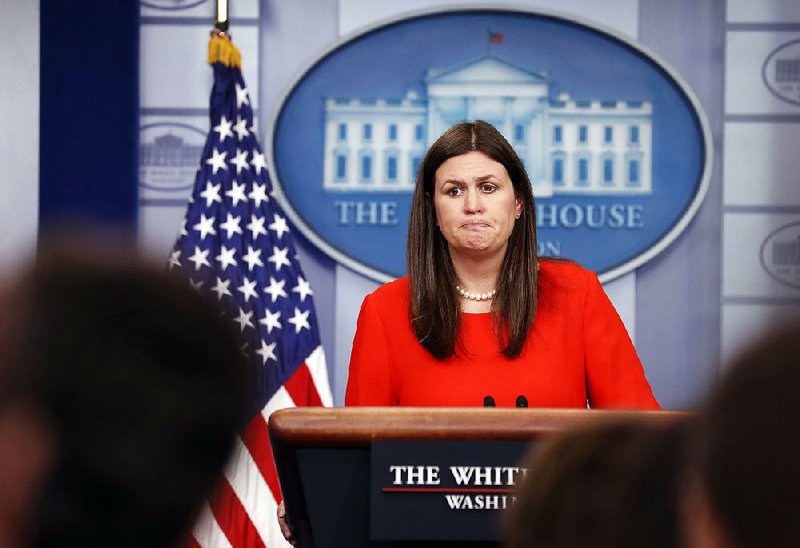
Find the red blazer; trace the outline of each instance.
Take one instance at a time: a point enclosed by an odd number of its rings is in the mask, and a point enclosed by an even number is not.
[[[594,274],[573,263],[541,261],[536,319],[521,355],[512,361],[501,354],[492,330],[490,313],[478,314],[462,313],[460,331],[467,353],[438,362],[417,340],[409,320],[409,287],[407,278],[401,278],[382,286],[364,299],[358,320],[351,357],[346,397],[346,406],[483,406],[485,396],[491,396],[498,407],[514,407],[519,396],[525,396],[530,407],[553,408],[604,408],[659,409],[626,329]]]

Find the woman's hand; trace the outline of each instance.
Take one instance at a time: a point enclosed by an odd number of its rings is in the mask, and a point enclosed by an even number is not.
[[[277,517],[279,524],[281,532],[286,540],[293,545],[297,545],[297,540],[294,538],[293,533],[288,523],[286,516],[285,504],[282,500],[277,509]]]

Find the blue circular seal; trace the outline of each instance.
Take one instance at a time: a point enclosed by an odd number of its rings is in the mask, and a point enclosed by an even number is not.
[[[691,221],[706,193],[711,171],[711,138],[705,116],[695,96],[674,70],[643,46],[608,29],[555,14],[499,8],[459,8],[454,10],[416,13],[347,36],[317,58],[295,81],[280,105],[273,132],[272,160],[277,192],[283,196],[288,214],[310,240],[342,264],[381,281],[404,275],[406,230],[415,172],[428,146],[450,125],[468,119],[483,119],[495,125],[515,148],[525,164],[534,187],[540,254],[573,258],[598,273],[604,282],[637,268],[668,246]]]
[[[156,9],[172,11],[177,11],[189,9],[207,2],[209,0],[140,0],[141,5]]]

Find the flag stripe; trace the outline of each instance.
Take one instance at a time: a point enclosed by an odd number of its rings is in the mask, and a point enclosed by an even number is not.
[[[272,493],[246,447],[239,442],[236,449],[236,465],[229,467],[226,471],[226,476],[231,487],[249,516],[252,524],[265,544],[271,548],[278,546],[290,546],[283,537],[276,517],[277,505]]]
[[[268,402],[262,411],[261,414],[268,423],[269,416],[276,411],[287,408],[296,407],[295,403],[284,387],[281,387]]]
[[[279,503],[282,499],[281,492],[269,442],[268,431],[268,427],[263,415],[259,414],[254,417],[250,422],[248,426],[242,434],[242,441],[247,449],[255,465],[260,472],[267,484],[275,500]]]
[[[223,479],[218,486],[210,501],[211,510],[214,518],[224,533],[232,548],[260,548],[266,546],[250,519],[247,512],[227,480]]]
[[[305,362],[311,374],[315,386],[323,405],[329,407],[333,405],[333,400],[329,381],[327,368],[324,351],[321,345],[314,349]]]
[[[315,387],[309,370],[304,362],[297,369],[290,379],[286,381],[285,386],[287,391],[298,406],[321,406],[322,404],[320,397]]]
[[[205,503],[202,508],[200,516],[195,525],[193,533],[193,537],[196,543],[202,548],[232,548],[230,543],[212,514],[209,504]]]

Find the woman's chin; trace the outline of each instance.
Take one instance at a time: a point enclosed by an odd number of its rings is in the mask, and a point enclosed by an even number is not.
[[[451,252],[455,251],[456,253],[460,253],[466,255],[471,255],[478,254],[483,255],[491,252],[492,251],[490,243],[481,238],[482,239],[472,239],[462,242],[456,247],[451,246]]]

